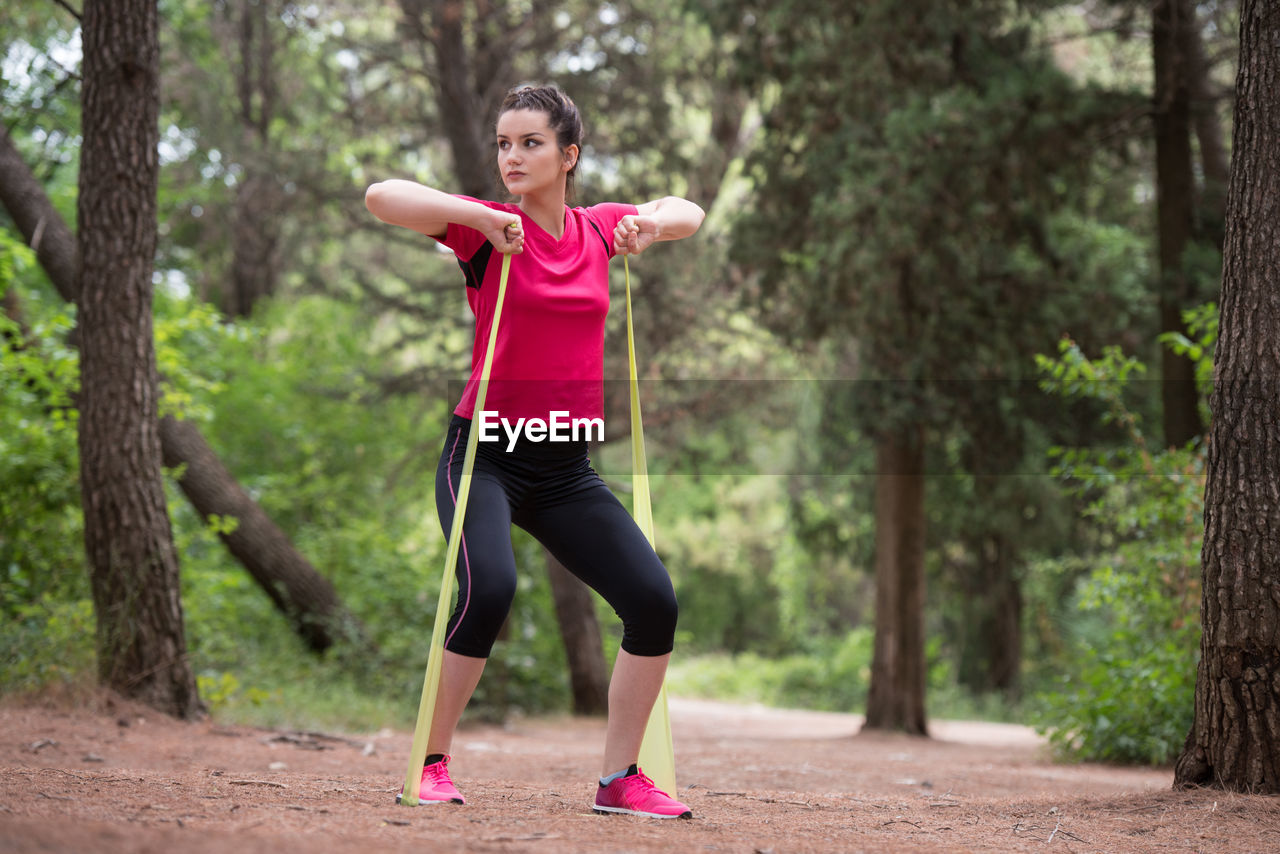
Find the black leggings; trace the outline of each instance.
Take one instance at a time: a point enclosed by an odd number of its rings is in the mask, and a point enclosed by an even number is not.
[[[677,615],[676,599],[668,573],[636,523],[591,467],[585,442],[530,442],[522,437],[509,453],[505,435],[499,441],[478,443],[456,570],[459,595],[447,629],[445,647],[456,654],[487,658],[509,610],[516,588],[516,569],[509,528],[513,522],[534,536],[571,572],[599,593],[623,620],[622,649],[637,656],[657,656],[672,652]],[[436,500],[439,519],[447,537],[451,528],[471,420],[453,415],[436,475]]]

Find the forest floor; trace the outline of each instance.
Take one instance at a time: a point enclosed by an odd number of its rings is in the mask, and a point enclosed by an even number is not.
[[[409,807],[395,805],[412,737],[409,732],[329,733],[265,730],[210,721],[183,723],[110,698],[75,706],[53,703],[0,706],[0,852],[193,852],[201,854],[512,852],[848,852],[863,851],[1260,852],[1280,850],[1280,799],[1207,790],[1171,791],[1171,771],[1052,762],[1033,731],[1010,725],[934,721],[931,739],[859,732],[860,720],[854,715],[777,710],[673,698],[671,712],[677,752],[679,795],[694,811],[694,819],[661,821],[592,814],[590,806],[604,732],[602,720],[565,718],[516,719],[505,726],[468,724],[458,734],[451,768],[468,804]]]

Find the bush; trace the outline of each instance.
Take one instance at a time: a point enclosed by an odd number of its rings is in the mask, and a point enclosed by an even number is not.
[[[1103,547],[1086,574],[1076,575],[1067,624],[1072,628],[1059,662],[1060,677],[1037,697],[1037,723],[1063,757],[1160,765],[1171,761],[1181,748],[1191,723],[1200,629],[1198,618],[1200,598],[1199,550],[1202,535],[1203,453],[1197,446],[1163,451],[1150,451],[1139,417],[1124,404],[1123,395],[1130,378],[1143,374],[1144,365],[1109,348],[1098,360],[1087,360],[1072,342],[1064,340],[1058,360],[1040,358],[1046,388],[1067,397],[1085,397],[1105,404],[1104,421],[1122,428],[1129,442],[1121,447],[1105,449],[1058,449],[1055,472],[1088,501],[1085,516]],[[1188,318],[1205,336],[1194,355],[1201,360],[1211,358],[1211,313],[1203,310]],[[1075,574],[1068,561],[1059,562],[1058,571]]]

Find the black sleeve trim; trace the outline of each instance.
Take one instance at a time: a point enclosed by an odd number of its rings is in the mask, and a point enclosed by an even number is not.
[[[481,288],[488,263],[494,249],[493,244],[487,241],[479,247],[470,260],[464,262],[459,258],[458,263],[464,274],[467,286],[477,290]]]
[[[593,220],[586,218],[587,222],[595,232],[602,242],[604,246],[606,257],[610,257],[610,245],[597,225]]]

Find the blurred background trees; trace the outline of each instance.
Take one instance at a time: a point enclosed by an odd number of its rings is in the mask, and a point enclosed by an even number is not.
[[[429,240],[381,227],[360,202],[367,183],[395,175],[478,196],[500,196],[490,138],[496,103],[516,82],[554,80],[584,109],[587,137],[576,204],[684,194],[710,211],[698,239],[659,248],[632,263],[659,544],[683,605],[672,691],[866,712],[871,725],[924,733],[929,715],[1039,721],[1066,752],[1148,762],[1168,762],[1188,731],[1198,638],[1201,436],[1215,329],[1202,305],[1216,297],[1238,11],[1235,3],[1029,2],[842,4],[815,0],[616,3],[403,0],[393,3],[160,0],[159,182],[153,306],[163,414],[194,432],[243,498],[215,508],[179,494],[194,464],[166,455],[189,654],[204,700],[225,716],[373,726],[411,721],[444,546],[429,491],[445,423],[467,368],[471,331],[455,262]],[[5,316],[0,348],[0,683],[8,692],[83,681],[94,657],[83,632],[93,625],[75,474],[79,341],[49,248],[57,225],[8,179],[23,173],[75,234],[84,65],[80,23],[65,5],[19,0],[1,24],[6,138],[0,264]],[[475,709],[483,714],[591,706],[572,686],[553,599],[581,618],[586,600],[548,573],[539,546],[518,537],[521,591]],[[268,548],[227,549],[254,509],[279,533],[290,566],[332,588],[331,639],[312,643],[271,577],[245,568]],[[626,500],[625,391],[608,383],[608,441],[592,459]],[[606,377],[624,378],[619,316],[610,317]],[[606,649],[618,643],[611,613],[598,620]]]

